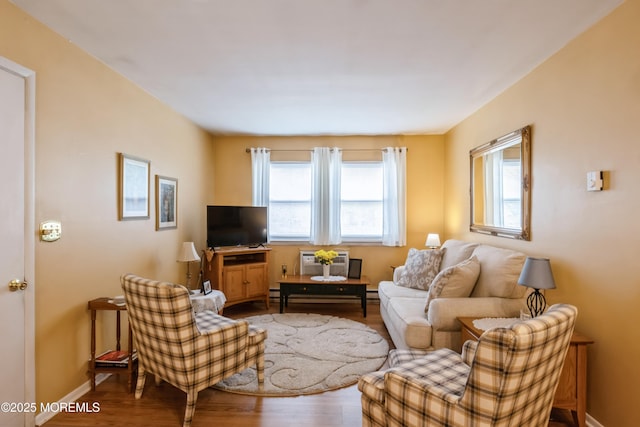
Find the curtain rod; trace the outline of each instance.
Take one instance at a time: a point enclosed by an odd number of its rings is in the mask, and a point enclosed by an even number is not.
[[[311,152],[314,150],[312,149],[268,149],[267,147],[267,151],[274,152]],[[379,149],[372,148],[370,149],[340,149],[343,151],[353,152],[356,151],[387,151],[387,148],[383,148]],[[251,149],[249,148],[245,148],[246,153],[250,153]],[[407,151],[408,151],[408,148],[403,148]]]

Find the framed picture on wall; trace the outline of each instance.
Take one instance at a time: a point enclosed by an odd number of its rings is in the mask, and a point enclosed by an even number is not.
[[[150,162],[146,160],[124,154],[119,152],[119,167],[120,171],[119,178],[119,220],[140,219],[149,219],[149,214]]]
[[[156,175],[156,230],[173,229],[177,228],[177,179],[158,175]]]
[[[351,279],[360,279],[361,277],[362,259],[349,258],[348,278]]]

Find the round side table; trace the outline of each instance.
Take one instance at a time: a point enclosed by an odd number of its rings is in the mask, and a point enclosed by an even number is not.
[[[192,291],[190,297],[192,304],[195,313],[210,310],[218,314],[222,315],[223,309],[226,299],[224,293],[218,290],[213,290],[208,294],[204,294],[199,291]]]

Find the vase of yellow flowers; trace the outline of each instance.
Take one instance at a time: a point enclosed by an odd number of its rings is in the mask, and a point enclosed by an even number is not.
[[[325,250],[319,250],[314,253],[316,262],[319,262],[323,267],[323,278],[328,279],[330,276],[330,267],[333,262],[333,259],[337,257],[338,253],[332,250],[327,251]]]

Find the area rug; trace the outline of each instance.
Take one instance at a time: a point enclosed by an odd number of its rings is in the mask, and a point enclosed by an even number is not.
[[[348,386],[356,383],[361,375],[375,371],[382,366],[387,357],[389,347],[387,341],[374,330],[361,323],[347,319],[327,315],[290,313],[292,314],[269,314],[250,317],[246,319],[252,324],[266,329],[268,333],[265,349],[265,381],[263,387],[258,387],[255,368],[250,368],[215,385],[215,388],[231,392],[265,396],[293,396],[323,392]]]

